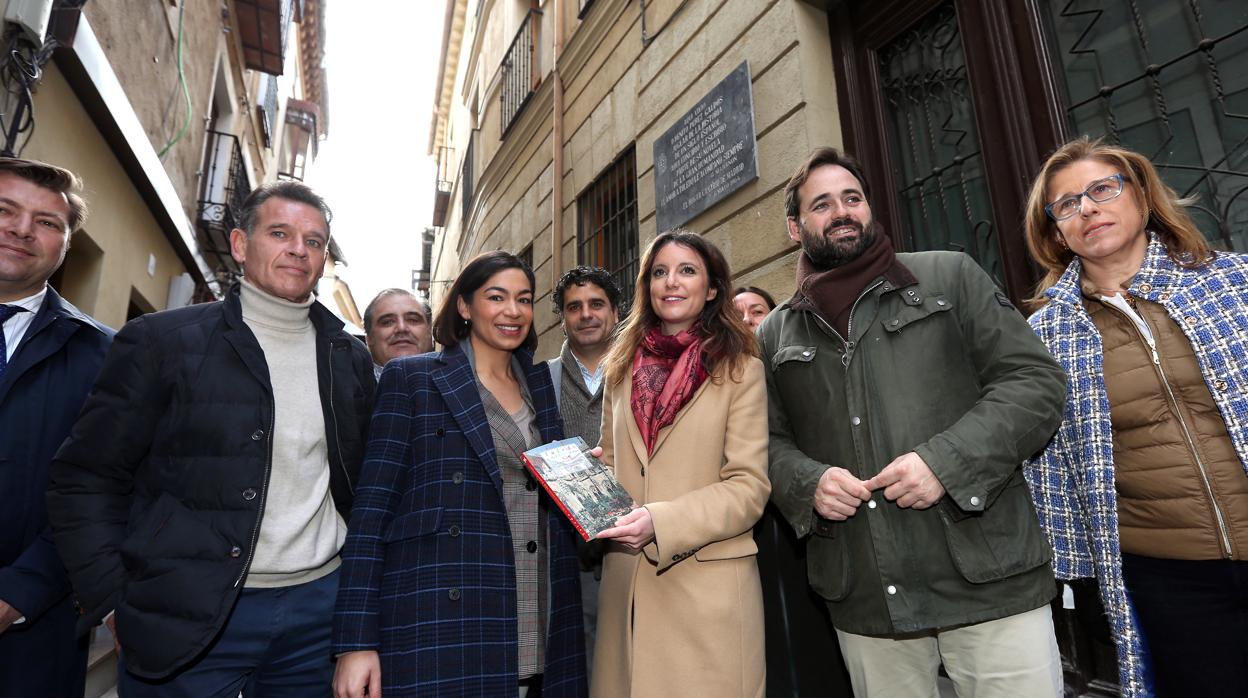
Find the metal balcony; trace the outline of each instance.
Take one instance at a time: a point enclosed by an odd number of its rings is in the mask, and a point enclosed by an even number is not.
[[[501,132],[504,137],[540,84],[541,76],[537,69],[537,58],[538,36],[542,11],[538,9],[530,9],[510,45],[500,68],[501,92]]]
[[[208,130],[205,151],[205,167],[200,186],[200,197],[197,208],[197,225],[206,242],[206,249],[216,255],[218,262],[218,271],[237,272],[237,265],[229,254],[229,232],[240,224],[238,218],[251,187],[238,138],[232,134]]]

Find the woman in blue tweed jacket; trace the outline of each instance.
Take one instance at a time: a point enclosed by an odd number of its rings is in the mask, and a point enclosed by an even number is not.
[[[1046,449],[1024,468],[1040,519],[1053,545],[1055,571],[1060,579],[1095,577],[1117,646],[1123,696],[1241,695],[1248,683],[1248,470],[1248,257],[1210,250],[1173,190],[1164,184],[1147,158],[1125,149],[1079,138],[1059,149],[1044,165],[1031,191],[1026,218],[1026,239],[1030,253],[1045,272],[1030,323],[1068,374],[1068,397],[1062,425]]]
[[[335,698],[417,696],[470,696],[584,698],[588,693],[575,530],[521,465],[521,452],[562,437],[563,428],[548,368],[531,360],[538,341],[533,326],[534,273],[514,254],[498,251],[481,254],[466,265],[447,292],[434,325],[434,336],[444,351],[392,360],[383,371],[344,550],[332,639],[338,663],[334,683]]]

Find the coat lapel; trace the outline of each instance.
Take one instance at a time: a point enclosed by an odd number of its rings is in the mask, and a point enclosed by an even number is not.
[[[565,437],[564,427],[553,385],[550,371],[545,362],[533,362],[531,353],[521,348],[517,353],[517,357],[523,369],[527,387],[531,397],[543,443],[547,443]]]
[[[241,312],[240,287],[236,284],[222,302],[224,306],[224,317],[227,327],[223,335],[258,382],[272,395],[272,386],[268,366],[258,341],[243,319]]]
[[[53,290],[49,288],[42,305],[20,343],[0,380],[0,403],[4,400],[10,388],[22,374],[61,349],[77,329],[76,322],[62,316],[61,307]]]
[[[629,437],[629,441],[637,457],[644,467],[649,465],[649,456],[631,407],[632,381],[631,376],[626,376],[621,383],[622,390],[616,394],[619,404],[613,405],[613,413],[626,421]],[[610,429],[611,425],[604,425],[604,429]]]
[[[469,360],[460,347],[456,346],[443,352],[441,356],[442,366],[433,371],[433,382],[464,434],[471,448],[485,467],[491,479],[502,497],[502,478],[496,458],[488,422]]]

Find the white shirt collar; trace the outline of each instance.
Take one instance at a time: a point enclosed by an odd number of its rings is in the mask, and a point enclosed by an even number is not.
[[[41,306],[47,293],[46,283],[43,288],[35,294],[18,300],[4,303],[6,305],[13,305],[21,307],[33,313],[37,313]]]

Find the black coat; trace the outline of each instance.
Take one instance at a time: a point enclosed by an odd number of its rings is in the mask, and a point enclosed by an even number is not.
[[[95,322],[49,288],[42,304],[0,379],[0,489],[4,504],[0,511],[0,597],[26,616],[25,622],[0,635],[0,695],[82,695],[86,662],[85,644],[76,639],[73,607],[69,598],[69,580],[52,544],[45,503],[49,464],[71,429],[101,365],[114,332]]]
[[[127,324],[117,336],[81,417],[53,465],[48,505],[56,542],[70,575],[85,625],[95,624],[113,608],[127,669],[141,677],[158,678],[171,674],[204,650],[225,622],[248,573],[264,509],[271,464],[274,401],[265,357],[254,335],[243,320],[237,286],[224,301],[143,316]],[[371,357],[363,344],[343,331],[343,323],[315,302],[310,317],[317,331],[316,352],[334,503],[345,520],[349,511],[375,389]]]

